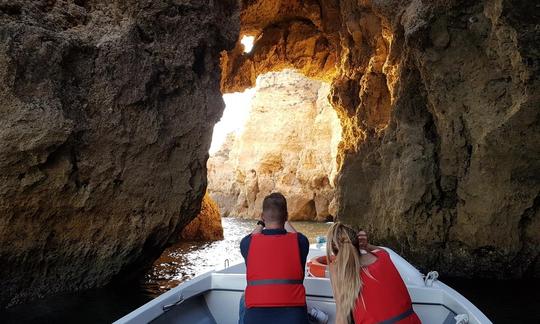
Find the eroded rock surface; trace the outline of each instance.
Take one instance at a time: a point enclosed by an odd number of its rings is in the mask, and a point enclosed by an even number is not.
[[[243,0],[241,33],[258,36],[252,53],[244,54],[237,40],[239,28],[234,18],[236,1],[134,1],[2,0],[0,4],[0,209],[0,307],[47,294],[99,286],[145,268],[198,212],[205,189],[205,167],[212,126],[223,110],[219,90],[236,91],[252,86],[260,73],[293,67],[311,77],[332,82],[331,100],[343,128],[338,153],[338,218],[369,229],[373,241],[389,245],[423,268],[434,268],[445,274],[490,277],[540,276],[540,207],[539,54],[539,13],[530,1],[464,1]],[[231,49],[222,59],[224,75],[219,84],[218,52]]]
[[[527,14],[511,2],[487,1],[468,6],[452,2],[437,3],[427,6],[414,1],[405,5],[392,7],[372,6],[373,14],[393,34],[382,75],[398,76],[395,83],[386,82],[391,99],[377,110],[383,112],[389,107],[388,127],[381,133],[374,127],[365,127],[358,148],[345,154],[339,185],[340,197],[340,215],[343,220],[367,226],[377,239],[397,248],[423,267],[439,269],[445,273],[462,276],[517,277],[527,274],[539,276],[540,220],[538,207],[540,184],[540,141],[538,57],[528,57],[534,44],[520,41],[520,34],[536,34],[537,41],[540,31],[527,24]],[[385,65],[394,65],[395,74],[384,71]],[[523,17],[522,26],[517,26],[513,16]],[[359,108],[366,102],[361,95]]]
[[[116,276],[119,280],[140,273],[158,257],[169,240],[177,239],[183,227],[197,215],[206,187],[206,162],[213,124],[220,118],[223,106],[219,85],[220,79],[219,52],[234,47],[239,28],[235,1],[27,1],[5,0],[0,2],[0,261],[0,307],[43,295],[104,285]]]
[[[223,239],[223,229],[221,221],[221,217],[219,207],[207,193],[204,197],[201,206],[201,210],[197,216],[182,230],[181,237],[184,240],[207,241]]]
[[[293,68],[303,72],[307,76],[329,82],[337,72],[336,65],[338,58],[338,37],[339,23],[337,2],[309,0],[310,1],[298,0],[252,1],[244,0],[241,16],[241,35],[256,36],[256,45],[249,54],[245,54],[242,43],[238,42],[234,50],[224,53],[221,64],[223,71],[221,87],[224,92],[237,92],[249,88],[254,87],[257,76],[264,73],[289,68]]]
[[[237,216],[249,218],[259,218],[264,197],[274,191],[279,191],[287,197],[290,220],[323,220],[335,214],[334,206],[337,145],[341,135],[341,128],[336,114],[327,99],[330,88],[328,84],[309,79],[296,72],[288,71],[264,74],[258,78],[250,114],[244,129],[239,135],[230,134],[220,151],[209,159],[209,192],[217,202],[224,216]]]
[[[525,2],[515,1],[358,1],[291,1],[288,8],[283,1],[247,0],[243,2],[241,33],[257,36],[252,53],[239,55],[238,46],[225,57],[222,88],[238,90],[250,84],[260,71],[278,70],[286,66],[294,67],[311,77],[332,79],[331,101],[341,121],[342,137],[338,153],[340,171],[337,184],[339,220],[369,229],[374,241],[392,246],[423,269],[434,268],[445,274],[464,276],[501,277],[540,276],[540,226],[539,207],[540,175],[539,66],[540,14]],[[312,26],[314,31],[306,34],[329,41],[323,49],[306,54],[299,49],[292,54],[285,38],[267,36],[284,34],[294,22]],[[319,64],[327,49],[337,56],[335,68]]]

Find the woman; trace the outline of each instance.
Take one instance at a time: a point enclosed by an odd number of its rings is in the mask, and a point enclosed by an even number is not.
[[[411,300],[405,285],[386,251],[368,244],[365,234],[361,232],[359,238],[353,229],[338,222],[331,226],[328,233],[327,246],[327,256],[328,260],[334,259],[330,265],[331,279],[336,305],[336,324],[351,323],[353,320],[355,324],[383,323],[416,324],[421,322],[413,310]],[[360,248],[366,249],[368,253],[360,254]]]

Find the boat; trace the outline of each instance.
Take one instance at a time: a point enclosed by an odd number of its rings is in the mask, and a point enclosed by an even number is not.
[[[240,299],[246,286],[246,268],[243,261],[229,266],[227,259],[223,268],[205,273],[179,285],[116,321],[115,324],[139,324],[143,323],[164,324],[174,323],[197,324],[234,324],[238,323]],[[456,291],[439,280],[437,272],[431,272],[424,276],[412,265],[399,255],[389,248],[384,248],[389,254],[407,287],[413,303],[413,308],[423,323],[432,324],[487,324],[492,323],[477,307]],[[327,314],[329,318],[328,323],[335,323],[335,304],[329,278],[325,278],[306,276],[304,281],[308,308],[315,308]],[[310,246],[308,261],[326,254],[325,246],[320,244]]]

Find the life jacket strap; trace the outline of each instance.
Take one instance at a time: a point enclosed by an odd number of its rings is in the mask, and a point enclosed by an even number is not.
[[[303,284],[303,280],[299,280],[281,279],[265,279],[263,280],[256,280],[248,281],[247,284],[249,286],[268,285],[289,284]]]
[[[406,311],[392,318],[380,322],[377,324],[393,324],[398,322],[404,319],[413,314],[414,314],[414,311],[412,307]]]

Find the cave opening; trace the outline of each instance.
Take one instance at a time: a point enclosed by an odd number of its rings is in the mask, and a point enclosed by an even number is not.
[[[223,94],[226,106],[221,120],[215,125],[208,163],[208,195],[218,204],[222,217],[230,216],[253,219],[258,218],[264,197],[272,192],[280,191],[288,198],[289,216],[291,220],[307,220],[326,221],[334,218],[336,205],[335,198],[335,180],[338,168],[337,159],[338,145],[341,139],[341,125],[336,113],[329,101],[330,85],[322,81],[311,79],[292,69],[286,69],[276,72],[268,72],[258,76],[254,87],[241,92]]]
[[[240,40],[240,42],[243,46],[244,53],[250,53],[253,48],[254,44],[255,36],[244,35]]]

